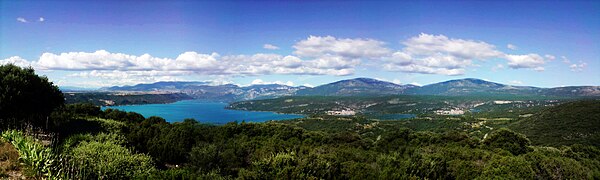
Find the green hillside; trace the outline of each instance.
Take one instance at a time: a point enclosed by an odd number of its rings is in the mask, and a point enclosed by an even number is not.
[[[535,145],[551,145],[555,146],[577,144],[576,143],[593,145],[597,146],[600,145],[600,100],[588,100],[584,101],[580,101],[567,103],[541,111],[530,117],[511,125],[513,129],[526,135]]]

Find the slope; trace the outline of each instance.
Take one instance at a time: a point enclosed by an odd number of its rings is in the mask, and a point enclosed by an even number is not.
[[[586,100],[567,103],[541,111],[530,117],[522,120],[511,125],[511,129],[524,134],[531,140],[533,144],[540,145],[546,145],[555,146],[577,144],[586,144],[600,146],[600,100]]]

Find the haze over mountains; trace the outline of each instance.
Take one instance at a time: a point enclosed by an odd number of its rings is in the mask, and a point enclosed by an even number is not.
[[[103,91],[159,91],[163,92],[184,93],[198,99],[229,101],[270,98],[295,95],[302,96],[308,95],[313,96],[345,96],[368,95],[433,95],[456,96],[504,96],[508,95],[519,96],[568,96],[572,97],[587,96],[600,96],[600,86],[573,86],[567,87],[545,88],[526,86],[514,86],[491,82],[479,79],[472,78],[452,80],[422,86],[408,85],[402,85],[384,81],[368,78],[357,78],[353,79],[343,80],[311,88],[303,86],[296,87],[278,84],[253,85],[249,86],[240,86],[232,84],[218,85],[211,85],[205,82],[158,82],[150,84],[140,84],[132,86],[116,86],[99,89]]]

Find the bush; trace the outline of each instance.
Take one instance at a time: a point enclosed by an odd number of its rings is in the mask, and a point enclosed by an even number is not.
[[[491,148],[498,148],[506,150],[510,152],[515,155],[523,154],[531,151],[531,148],[528,146],[532,143],[524,135],[514,132],[508,129],[502,128],[492,133],[489,138],[486,138],[483,143],[487,146]]]
[[[151,173],[155,170],[153,165],[152,160],[149,156],[142,154],[135,154],[126,148],[110,141],[104,142],[90,141],[92,142],[82,142],[70,152],[74,162],[81,162],[78,171],[82,172],[82,179],[130,179],[143,174],[147,174]]]

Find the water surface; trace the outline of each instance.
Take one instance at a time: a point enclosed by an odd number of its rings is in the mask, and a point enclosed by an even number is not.
[[[134,105],[115,106],[107,107],[102,107],[102,109],[111,108],[131,112],[136,112],[141,114],[146,117],[157,116],[164,118],[169,122],[179,122],[186,118],[193,118],[202,123],[223,124],[234,121],[259,122],[264,122],[270,120],[278,120],[300,118],[305,117],[301,115],[287,114],[280,114],[272,112],[266,112],[246,111],[225,109],[227,103],[201,101],[197,100],[186,100],[168,104],[156,104]]]

